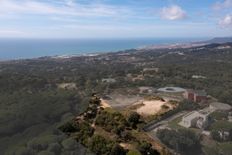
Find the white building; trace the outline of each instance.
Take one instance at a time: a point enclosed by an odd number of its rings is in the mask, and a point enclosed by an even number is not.
[[[206,108],[199,111],[193,111],[189,113],[182,117],[182,121],[178,124],[180,125],[187,128],[194,127],[198,128],[203,129],[208,126],[210,122],[209,121],[210,118],[209,117],[210,114],[215,111],[230,111],[232,108],[230,105],[222,103],[216,102],[212,102],[209,107]]]
[[[180,125],[187,128],[194,127],[198,128],[203,129],[207,127],[209,123],[209,114],[213,112],[214,110],[215,109],[206,108],[204,109],[199,111],[195,111],[191,112],[184,116],[183,115],[182,121],[178,124]]]

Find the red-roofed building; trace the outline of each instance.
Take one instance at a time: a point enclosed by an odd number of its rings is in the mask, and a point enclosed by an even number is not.
[[[194,102],[200,102],[208,100],[207,99],[207,95],[205,91],[200,91],[202,90],[198,91],[190,90],[186,90],[184,94],[183,93],[184,98]]]

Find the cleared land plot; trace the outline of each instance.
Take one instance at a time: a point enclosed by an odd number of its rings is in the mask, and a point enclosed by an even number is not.
[[[127,107],[132,105],[142,100],[143,98],[139,96],[133,95],[128,95],[116,94],[113,94],[109,95],[110,99],[104,100],[110,107],[118,109]]]
[[[161,110],[163,105],[166,105],[167,102],[165,101],[155,100],[151,100],[153,101],[143,101],[143,106],[141,106],[141,107],[137,109],[137,112],[141,115],[145,115],[145,116],[149,115],[153,115],[157,113]]]

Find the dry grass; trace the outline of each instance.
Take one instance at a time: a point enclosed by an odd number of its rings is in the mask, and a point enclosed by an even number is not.
[[[162,111],[162,106],[166,104],[168,102],[164,102],[159,100],[153,100],[149,101],[144,101],[143,104],[145,105],[137,109],[137,112],[141,115],[146,115],[144,116],[150,115],[154,115],[160,111],[161,109]]]
[[[144,106],[144,104],[142,103],[138,103],[140,104],[136,104],[129,107],[128,110],[134,110],[139,109],[139,108]]]

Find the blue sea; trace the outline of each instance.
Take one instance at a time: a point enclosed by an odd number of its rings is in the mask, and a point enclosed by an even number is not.
[[[30,58],[34,58],[46,56],[69,55],[81,55],[94,53],[113,52],[129,49],[143,47],[141,46],[154,45],[166,44],[177,43],[183,43],[197,41],[201,40],[205,40],[207,38],[170,38],[172,39],[166,38],[151,38],[129,39],[11,39],[0,39],[0,60],[23,59]]]

